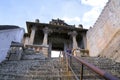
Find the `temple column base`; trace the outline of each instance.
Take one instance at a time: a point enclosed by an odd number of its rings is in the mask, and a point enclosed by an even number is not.
[[[48,58],[48,48],[46,47],[44,47],[43,46],[42,51],[46,58]]]

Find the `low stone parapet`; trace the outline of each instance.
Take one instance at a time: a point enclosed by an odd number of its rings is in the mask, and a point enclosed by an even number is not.
[[[42,53],[40,54],[24,54],[22,58],[24,60],[44,60],[45,58],[45,57]]]
[[[48,57],[48,45],[28,45],[24,46],[28,49],[31,49],[27,51],[33,51],[30,53],[42,53],[46,56],[44,57]]]

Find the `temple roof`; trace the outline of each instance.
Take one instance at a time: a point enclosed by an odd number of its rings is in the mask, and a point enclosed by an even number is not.
[[[13,29],[20,28],[18,26],[12,25],[0,25],[0,30]]]
[[[58,18],[59,19],[51,19],[53,20],[49,22],[49,24],[56,25],[60,25],[64,26],[75,27],[75,25],[68,25],[68,24],[63,21],[65,20],[62,20]]]
[[[59,30],[60,33],[61,30],[68,31],[74,31],[72,30],[79,31],[85,31],[86,33],[87,29],[79,28],[75,27],[75,25],[69,25],[62,20],[58,19],[57,20],[53,19],[51,19],[53,20],[48,23],[44,23],[34,22],[27,22],[29,21],[26,22],[28,33],[31,33],[31,27],[35,26],[40,29],[43,29],[45,27],[49,27],[47,28]]]

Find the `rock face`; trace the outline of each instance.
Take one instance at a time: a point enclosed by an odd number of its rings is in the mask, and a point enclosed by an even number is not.
[[[116,61],[116,62],[120,62],[120,30],[119,33],[118,31],[114,37],[110,42],[103,50],[100,55],[102,57],[104,57],[112,59]]]
[[[116,46],[116,44],[119,44],[120,46],[119,42],[120,40],[119,34],[120,36],[119,32],[120,34],[120,12],[119,14],[120,8],[120,4],[119,6],[120,0],[109,0],[109,1],[103,10],[101,14],[96,22],[93,27],[94,28],[89,29],[87,33],[87,38],[88,42],[87,40],[88,47],[90,54],[90,56],[97,56],[99,55],[104,56],[110,58],[110,55],[112,58],[113,56],[116,61],[120,61],[120,56],[118,57],[115,56],[120,55],[120,50],[119,46]],[[114,51],[117,51],[117,53],[114,53],[117,55],[112,55]]]
[[[22,28],[20,28],[16,26],[13,26],[3,25],[1,26],[0,27],[0,62],[4,60],[5,60],[5,58],[10,47],[12,41],[19,42],[21,42],[23,37],[24,31],[24,29]]]

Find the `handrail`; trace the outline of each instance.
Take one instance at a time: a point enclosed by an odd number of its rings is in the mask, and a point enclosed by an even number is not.
[[[66,57],[66,61],[68,66],[72,72],[75,77],[76,80],[79,80],[77,76],[74,72],[71,66],[70,65],[67,60],[67,55],[62,56],[64,57],[65,56]]]
[[[76,79],[77,80],[79,80],[77,76],[77,74],[76,76],[71,66],[70,65],[69,63],[68,65],[69,67]]]
[[[72,57],[78,61],[78,62],[87,67],[99,75],[107,80],[119,80],[119,79],[108,73],[104,71],[93,65],[87,62],[86,61],[74,56],[71,54],[66,53],[65,55]]]

